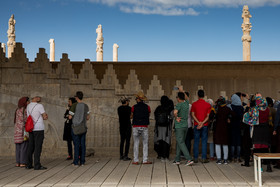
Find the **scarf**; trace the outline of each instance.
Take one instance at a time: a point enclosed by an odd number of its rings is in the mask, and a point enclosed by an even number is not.
[[[248,112],[244,114],[243,118],[243,122],[249,125],[259,125],[259,110],[261,110],[263,111],[267,109],[267,101],[261,97],[259,96],[258,95],[255,99],[255,105],[256,103],[255,107],[250,108]]]

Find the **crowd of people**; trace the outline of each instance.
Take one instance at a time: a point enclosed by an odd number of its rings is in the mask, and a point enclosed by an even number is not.
[[[172,130],[175,134],[176,146],[176,154],[173,163],[179,165],[183,157],[186,161],[185,165],[191,165],[199,162],[199,150],[201,150],[201,163],[207,163],[210,161],[214,161],[218,164],[240,163],[240,165],[249,168],[253,153],[273,153],[280,152],[280,105],[269,97],[263,98],[261,94],[257,93],[250,96],[240,92],[233,94],[229,101],[221,95],[215,102],[211,99],[204,99],[205,95],[204,90],[198,90],[197,95],[199,99],[191,104],[189,102],[189,93],[185,91],[180,87],[176,97],[177,101],[175,106],[172,100],[165,96],[161,97],[160,104],[154,111],[155,126],[154,131],[154,149],[157,153],[159,159],[164,162],[169,161],[171,144]],[[149,106],[145,102],[146,98],[141,91],[136,96],[137,104],[132,107],[129,107],[130,98],[124,97],[121,98],[122,105],[118,109],[121,139],[120,150],[120,160],[131,160],[128,156],[129,146],[132,128],[134,143],[133,156],[134,156],[132,164],[139,164],[139,137],[142,136],[143,146],[143,164],[151,164],[148,160],[148,134],[149,118],[151,111]],[[263,162],[267,167],[266,171],[271,173],[272,169],[271,165],[273,162],[275,168],[280,169],[280,161],[272,162],[270,159]],[[126,141],[126,150],[123,155],[123,146]],[[209,157],[208,154],[208,145],[209,147]]]
[[[200,161],[204,164],[214,160],[218,164],[228,164],[231,162],[237,162],[242,163],[241,166],[249,167],[253,153],[280,153],[280,105],[269,97],[264,98],[259,92],[250,96],[240,92],[233,94],[229,101],[221,95],[215,102],[211,99],[204,99],[205,95],[204,90],[198,90],[197,94],[198,100],[190,104],[189,99],[189,93],[179,87],[176,99],[176,105],[166,96],[161,97],[160,104],[154,111],[155,126],[154,131],[154,148],[159,159],[163,162],[169,161],[171,147],[172,131],[174,131],[176,143],[176,154],[173,163],[179,165],[184,157],[187,166],[198,163],[199,159],[199,150],[201,150],[201,157]],[[14,139],[16,146],[16,167],[24,167],[28,169],[43,170],[48,168],[41,165],[40,159],[44,137],[44,120],[49,119],[42,104],[40,104],[41,98],[40,94],[32,93],[30,102],[28,97],[21,98],[18,102],[18,107],[15,113],[15,128]],[[121,106],[118,107],[120,142],[120,160],[129,161],[129,151],[131,135],[133,136],[134,143],[133,150],[133,159],[132,164],[153,164],[148,158],[149,127],[150,123],[151,108],[146,103],[147,98],[142,91],[135,94],[136,105],[129,107],[130,98],[124,96],[120,98]],[[69,98],[68,107],[64,115],[65,121],[64,127],[63,140],[67,141],[68,153],[67,160],[73,160],[72,166],[82,166],[85,164],[87,124],[86,123],[89,118],[89,108],[83,101],[83,93],[79,90],[74,97]],[[280,169],[280,161],[275,161],[267,160],[263,163],[267,166],[266,172],[272,172],[271,164],[274,164],[274,168]],[[25,122],[30,115],[34,124],[34,128],[32,132],[25,132]],[[140,163],[139,156],[139,146],[141,138],[143,146],[143,159]],[[73,155],[72,142],[74,143],[74,153]],[[209,144],[209,157],[207,153]],[[200,138],[201,140],[201,149],[200,148]]]

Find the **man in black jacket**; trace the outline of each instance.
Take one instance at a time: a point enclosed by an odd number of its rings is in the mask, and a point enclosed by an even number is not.
[[[121,97],[120,101],[122,104],[122,105],[118,107],[119,124],[120,124],[119,128],[121,140],[120,145],[120,160],[122,160],[127,161],[132,159],[128,157],[129,148],[130,144],[131,132],[131,123],[130,119],[131,113],[131,108],[129,105],[129,98],[125,97]],[[124,144],[125,142],[125,153],[123,153]]]
[[[131,117],[133,120],[132,125],[133,123],[133,128],[134,148],[134,160],[132,164],[138,165],[139,163],[139,159],[138,155],[139,151],[139,141],[141,136],[142,136],[143,146],[143,164],[152,164],[152,162],[148,161],[148,132],[149,118],[151,111],[150,107],[146,104],[145,105],[144,100],[148,100],[147,99],[143,92],[140,91],[135,95],[137,104],[133,106],[131,112],[132,112]]]

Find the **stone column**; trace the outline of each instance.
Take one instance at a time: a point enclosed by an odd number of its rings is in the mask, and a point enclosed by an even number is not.
[[[115,43],[113,46],[113,61],[116,61],[117,63],[118,59],[118,50],[119,46]]]
[[[1,48],[3,49],[3,53],[6,54],[6,44],[5,43],[1,43]]]
[[[96,61],[103,61],[103,47],[104,41],[103,34],[102,25],[100,24],[96,30],[97,36],[96,42],[97,46],[96,51],[97,55],[96,53]]]
[[[9,27],[8,32],[7,30],[8,38],[7,46],[8,48],[8,58],[11,58],[13,51],[14,53],[15,44],[16,46],[15,37],[15,26],[16,22],[14,18],[14,15],[12,14],[11,18],[10,18],[8,23]]]
[[[50,45],[50,62],[54,62],[55,60],[55,44],[54,39],[50,39],[49,41]]]
[[[241,27],[243,32],[242,40],[243,44],[243,61],[251,61],[251,51],[250,47],[251,39],[250,33],[251,31],[251,27],[252,27],[250,22],[250,18],[252,17],[249,11],[249,9],[247,5],[244,5],[243,10],[242,16],[243,22]]]

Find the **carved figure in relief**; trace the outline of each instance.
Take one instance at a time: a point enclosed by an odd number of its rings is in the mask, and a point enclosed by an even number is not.
[[[96,42],[103,42],[103,36],[102,29],[102,25],[98,25],[98,28],[96,29],[97,37]]]
[[[247,5],[246,4],[243,8],[242,19],[243,17],[244,22],[242,23],[246,24],[250,24],[249,21],[249,20],[252,16],[250,14],[249,9]]]
[[[15,33],[15,26],[16,22],[14,18],[14,14],[12,14],[11,18],[9,20],[9,28],[7,32],[8,36],[10,35],[14,35]]]

